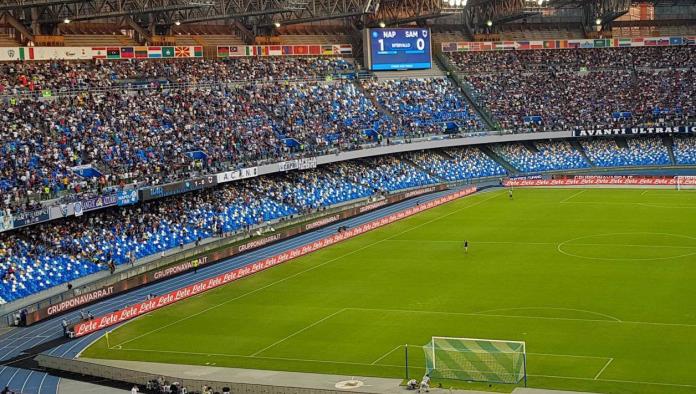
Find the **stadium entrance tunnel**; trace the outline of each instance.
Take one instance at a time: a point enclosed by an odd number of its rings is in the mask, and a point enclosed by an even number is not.
[[[564,255],[577,258],[593,260],[618,261],[646,261],[674,259],[696,256],[696,238],[685,235],[664,233],[642,232],[622,232],[591,235],[579,237],[562,242],[557,247],[558,252]]]

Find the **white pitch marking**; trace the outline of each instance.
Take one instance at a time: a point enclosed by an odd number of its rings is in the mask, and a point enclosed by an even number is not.
[[[587,190],[585,189],[582,190],[568,197],[561,201],[560,202],[560,203],[564,203],[583,193]]]
[[[256,352],[250,355],[253,357],[256,356],[273,347],[311,328],[339,314],[345,311],[347,308],[343,308],[301,329],[287,336]]]
[[[371,365],[375,365],[376,364],[383,359],[397,350],[404,346],[405,345],[398,345],[398,346],[386,353],[380,357],[376,360],[371,363]]]
[[[612,358],[610,358],[600,371],[597,374],[594,378],[594,380],[597,380],[600,375],[601,375],[614,359]]]

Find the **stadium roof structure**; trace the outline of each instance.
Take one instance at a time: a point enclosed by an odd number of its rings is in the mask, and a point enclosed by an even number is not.
[[[210,23],[233,26],[249,44],[258,36],[271,35],[281,26],[311,23],[337,19],[352,32],[371,26],[381,25],[392,26],[407,24],[428,25],[443,17],[473,35],[495,33],[500,26],[513,22],[557,23],[561,20],[580,25],[587,31],[596,30],[597,26],[606,27],[626,12],[637,0],[251,0],[0,0],[0,23],[13,27],[30,40],[36,35],[59,34],[61,24],[77,21],[91,21],[106,22],[134,30],[142,37],[171,34],[173,25]],[[681,8],[675,13],[680,21],[696,20],[696,0],[647,0],[656,7]]]

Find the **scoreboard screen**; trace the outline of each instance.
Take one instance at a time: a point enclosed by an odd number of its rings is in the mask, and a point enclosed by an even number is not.
[[[366,49],[366,67],[370,70],[380,71],[393,70],[428,69],[432,68],[432,62],[430,30],[426,28],[385,28],[381,29],[365,29],[365,36],[364,45]]]

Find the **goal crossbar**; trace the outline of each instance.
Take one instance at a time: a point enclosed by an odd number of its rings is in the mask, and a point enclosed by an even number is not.
[[[463,338],[435,336],[428,344],[423,347],[426,357],[426,369],[434,378],[505,383],[518,383],[524,379],[526,385],[526,343],[522,341],[513,341],[472,338]]]

